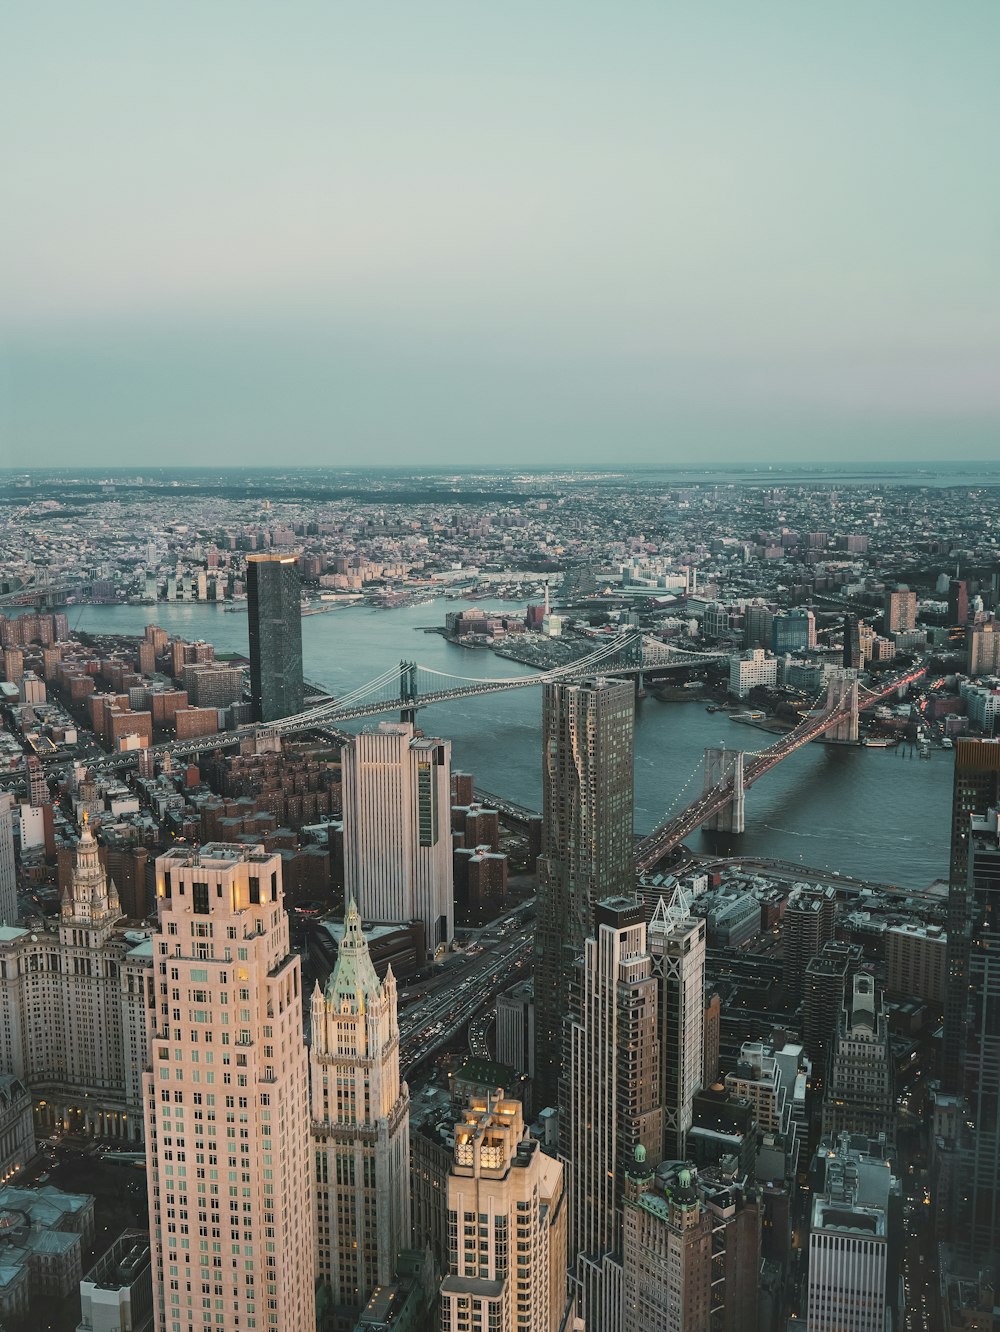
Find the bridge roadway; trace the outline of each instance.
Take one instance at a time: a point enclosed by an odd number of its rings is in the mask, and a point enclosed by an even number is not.
[[[730,803],[733,796],[733,776],[729,775],[713,788],[699,796],[681,812],[640,843],[635,856],[639,872],[648,872],[698,828]],[[767,749],[749,758],[744,767],[743,784],[745,790],[780,762],[803,745],[812,741],[845,719],[849,715],[850,703],[843,703],[829,711],[824,711],[809,717]],[[865,697],[858,702],[859,711],[870,708],[922,676],[926,669],[922,666],[873,691],[866,691]]]

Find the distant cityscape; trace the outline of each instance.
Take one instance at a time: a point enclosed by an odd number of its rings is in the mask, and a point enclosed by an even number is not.
[[[996,1328],[1000,1298],[1000,556],[996,477],[968,466],[953,485],[920,473],[542,471],[23,472],[0,477],[0,1315],[3,1328],[120,1332],[315,1328],[321,1332],[923,1332]]]

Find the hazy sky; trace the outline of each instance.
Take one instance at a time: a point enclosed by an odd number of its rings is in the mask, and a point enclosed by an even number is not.
[[[125,0],[36,0],[4,7],[0,48],[0,464],[264,462],[602,462],[807,458],[838,449],[847,458],[1000,456],[1000,6],[997,0],[602,0],[179,0],[157,5]]]

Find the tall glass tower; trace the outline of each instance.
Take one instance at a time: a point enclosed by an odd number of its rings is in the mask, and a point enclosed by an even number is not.
[[[277,720],[301,712],[303,704],[300,579],[297,556],[287,554],[262,554],[247,556],[247,573],[251,691],[255,719],[264,722]]]
[[[633,844],[634,691],[631,682],[599,679],[569,683],[555,682],[543,686],[543,841],[539,867],[538,915],[535,942],[535,1105],[557,1105],[562,1045],[562,1022],[568,1010],[575,963],[594,929],[594,907],[602,898],[634,894],[635,876]]]

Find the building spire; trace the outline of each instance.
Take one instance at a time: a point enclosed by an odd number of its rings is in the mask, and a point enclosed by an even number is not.
[[[364,1011],[369,1000],[380,993],[381,988],[362,929],[360,916],[355,899],[352,894],[347,900],[344,924],[344,933],[338,949],[337,959],[326,986],[325,997],[328,1008],[344,1011],[345,1006],[354,1011]]]

